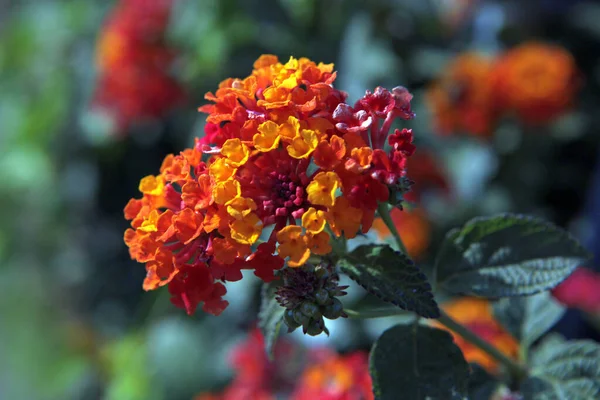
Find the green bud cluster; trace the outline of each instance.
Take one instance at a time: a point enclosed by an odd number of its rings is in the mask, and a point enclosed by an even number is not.
[[[301,326],[304,333],[313,336],[323,333],[330,334],[324,323],[324,318],[335,320],[340,317],[347,317],[343,310],[343,305],[337,297],[347,294],[343,291],[348,286],[338,286],[339,277],[332,265],[326,263],[316,266],[307,264],[299,268],[287,268],[282,271],[283,284],[277,291],[276,300],[286,309],[283,319],[290,333]]]

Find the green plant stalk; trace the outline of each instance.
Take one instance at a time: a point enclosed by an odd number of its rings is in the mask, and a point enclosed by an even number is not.
[[[394,316],[414,314],[412,312],[406,311],[396,308],[375,308],[372,309],[360,311],[348,309],[344,309],[344,311],[350,318],[359,319],[372,319],[376,318]]]
[[[408,256],[408,254],[405,245],[404,245],[397,229],[391,217],[389,208],[387,203],[380,202],[378,205],[378,212],[383,221],[394,237],[396,242],[399,248],[404,254]]]
[[[437,321],[446,327],[459,335],[486,353],[505,366],[516,379],[521,380],[527,376],[527,371],[525,367],[511,359],[496,348],[482,339],[467,328],[455,321],[449,316],[445,312],[441,311],[441,314]]]

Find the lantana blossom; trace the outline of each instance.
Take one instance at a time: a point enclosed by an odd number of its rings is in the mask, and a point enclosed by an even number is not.
[[[411,94],[401,86],[390,90],[379,87],[365,95],[352,106],[345,103],[347,94],[332,87],[336,76],[332,64],[315,63],[305,58],[291,58],[284,65],[274,55],[263,55],[254,64],[252,74],[243,79],[225,79],[215,93],[207,93],[205,97],[210,103],[198,109],[208,114],[204,137],[197,139],[194,148],[166,157],[159,175],[144,178],[140,187],[143,197],[128,204],[124,213],[132,226],[124,235],[132,257],[146,264],[147,274],[143,287],[148,291],[168,284],[173,303],[186,309],[191,314],[202,301],[204,311],[218,315],[226,307],[224,282],[241,279],[241,270],[250,269],[265,282],[275,279],[274,271],[283,267],[285,260],[291,268],[302,267],[311,256],[325,256],[332,251],[331,234],[351,238],[370,229],[379,203],[390,201],[390,194],[406,191],[406,160],[415,152],[412,131],[408,129],[390,131],[392,122],[398,118],[406,120],[414,117],[410,106]]]

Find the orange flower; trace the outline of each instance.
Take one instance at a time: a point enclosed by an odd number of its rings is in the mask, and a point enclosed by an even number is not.
[[[338,238],[342,233],[345,237],[350,239],[356,236],[362,220],[362,210],[351,206],[349,200],[344,197],[340,197],[336,199],[334,206],[330,210],[327,215],[332,230]]]
[[[433,115],[435,127],[438,133],[445,135],[456,133],[467,133],[479,136],[491,136],[493,126],[497,120],[498,114],[495,105],[495,95],[492,90],[491,82],[492,62],[486,57],[473,53],[465,53],[455,58],[445,70],[439,80],[433,83],[428,90],[426,98]]]
[[[343,356],[332,353],[324,348],[318,354],[319,359],[306,368],[300,379],[296,389],[290,398],[294,400],[310,400],[314,399],[331,400],[347,399],[366,400],[374,399],[371,379],[368,369],[368,354],[359,352]]]
[[[323,211],[317,210],[313,207],[311,207],[303,214],[302,219],[302,226],[309,232],[313,234],[317,234],[321,232],[325,227],[326,220]]]
[[[422,209],[418,208],[409,212],[403,212],[397,209],[393,209],[390,214],[393,222],[397,229],[410,257],[414,259],[420,258],[429,247],[431,236],[431,229],[430,224],[425,213]],[[391,233],[381,218],[377,218],[373,223],[373,227],[380,239],[385,239],[391,236]]]
[[[280,230],[277,234],[277,239],[280,244],[278,250],[279,255],[284,258],[289,257],[288,264],[291,267],[297,267],[304,264],[310,255],[310,250],[307,244],[307,238],[302,233],[302,227],[293,225],[290,225]]]
[[[465,297],[447,303],[442,307],[447,314],[456,321],[461,324],[511,358],[517,358],[519,345],[515,338],[511,335],[494,319],[491,306],[487,300],[483,299]],[[488,370],[492,372],[496,371],[498,367],[497,361],[490,356],[455,333],[451,332],[457,345],[462,351],[464,356],[467,361],[476,363]],[[448,329],[438,323],[432,322],[437,327],[443,329]]]
[[[572,103],[576,92],[579,88],[577,77],[578,72],[573,58],[565,49],[558,46],[534,42],[529,42],[508,51],[499,59],[494,68],[493,78],[494,92],[502,106],[506,109],[514,112],[524,121],[528,123],[544,123],[563,113]]]

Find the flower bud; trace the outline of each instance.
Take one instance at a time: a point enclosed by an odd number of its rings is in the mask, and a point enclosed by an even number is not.
[[[284,312],[284,314],[283,318],[285,323],[288,327],[288,332],[292,332],[293,331],[300,326],[302,325],[296,321],[294,317],[294,311],[289,309]]]
[[[320,305],[324,305],[328,303],[329,299],[329,293],[327,290],[323,289],[319,289],[315,294],[315,298],[318,304]]]
[[[336,297],[345,295],[347,286],[338,286],[339,278],[332,264],[323,263],[317,266],[307,264],[298,268],[286,268],[282,271],[283,285],[277,289],[276,298],[280,305],[286,308],[283,320],[291,331],[302,325],[304,334],[317,335],[323,332],[329,333],[322,317],[333,319],[346,316],[342,304]]]
[[[312,318],[316,319],[321,317],[321,313],[319,309],[319,306],[311,302],[304,302],[300,307],[301,312],[305,315]]]
[[[292,313],[293,319],[297,324],[305,326],[306,325],[310,322],[310,317],[304,314],[300,309],[301,308],[295,308]]]
[[[326,306],[322,309],[323,316],[326,318],[331,319],[333,320],[345,315],[343,311],[343,306],[341,302],[341,301],[336,298],[333,298],[331,303]]]

